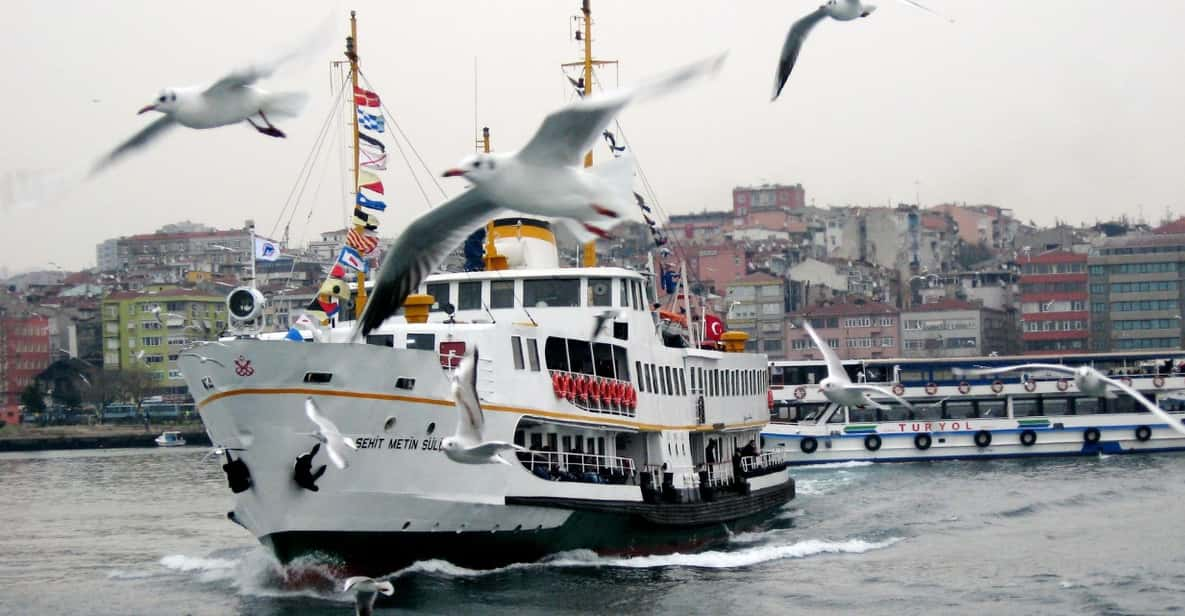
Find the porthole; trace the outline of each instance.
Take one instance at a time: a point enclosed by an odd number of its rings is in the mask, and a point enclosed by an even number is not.
[[[397,422],[397,418],[394,416],[389,416],[384,423],[384,431],[391,431],[395,426]]]
[[[401,530],[406,530],[410,525],[411,524],[410,521],[405,521],[401,528]]]
[[[436,428],[436,426],[435,422],[430,422],[427,427],[426,432],[429,435],[433,434]]]

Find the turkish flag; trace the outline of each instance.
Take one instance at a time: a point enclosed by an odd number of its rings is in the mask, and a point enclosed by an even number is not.
[[[711,314],[705,316],[705,339],[711,341],[718,341],[725,330],[723,320]]]

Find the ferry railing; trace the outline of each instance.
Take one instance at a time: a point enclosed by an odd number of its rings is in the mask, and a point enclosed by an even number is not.
[[[706,468],[708,480],[707,484],[711,487],[722,487],[730,485],[735,481],[734,468],[732,462],[721,462],[719,463],[707,464]]]
[[[590,412],[630,417],[636,417],[636,408],[631,408],[622,397],[605,398],[591,395],[581,396],[565,396],[577,407]],[[559,370],[548,370],[553,382],[556,375],[563,375],[569,384],[573,383],[578,379],[586,379],[595,378],[598,384],[602,381],[609,381],[615,389],[624,391],[632,388],[632,383],[626,380],[606,377],[596,377],[592,375],[583,373]]]
[[[636,479],[636,472],[634,460],[628,457],[601,455],[587,453],[528,450],[517,452],[520,462],[538,476],[547,475],[546,479],[603,483],[633,483]]]
[[[766,451],[754,456],[745,456],[741,458],[740,464],[742,473],[746,475],[763,474],[775,470],[780,470],[785,467],[786,463],[785,451]]]

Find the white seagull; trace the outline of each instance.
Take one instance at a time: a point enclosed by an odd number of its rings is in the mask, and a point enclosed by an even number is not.
[[[441,446],[447,457],[455,462],[466,464],[488,464],[497,463],[511,465],[508,461],[497,454],[502,450],[511,449],[519,451],[527,451],[522,447],[511,443],[499,441],[483,441],[484,413],[480,405],[477,389],[477,378],[478,352],[475,346],[472,352],[464,357],[454,374],[452,385],[452,396],[458,410],[458,422],[454,435],[443,439]]]
[[[282,65],[294,60],[315,57],[334,36],[332,15],[324,20],[320,27],[298,47],[270,61],[255,63],[230,72],[212,84],[164,88],[151,103],[139,109],[138,114],[154,111],[162,115],[95,163],[90,172],[92,176],[131,151],[143,147],[176,125],[194,129],[207,129],[245,122],[264,135],[282,138],[287,136],[273,125],[270,118],[298,116],[308,97],[304,92],[270,93],[256,86],[256,82],[271,76]]]
[[[591,341],[595,340],[601,333],[607,323],[619,317],[623,312],[618,309],[608,309],[596,314],[594,321],[594,327],[589,339]]]
[[[394,592],[393,585],[388,581],[377,581],[371,578],[362,576],[355,576],[345,580],[343,588],[344,593],[353,592],[355,597],[355,608],[357,616],[370,616],[373,612],[373,608],[378,592],[390,597]]]
[[[317,427],[317,431],[309,435],[326,445],[326,452],[332,463],[339,469],[344,469],[348,467],[348,463],[345,457],[346,453],[345,447],[356,450],[357,446],[353,439],[343,436],[336,426],[327,418],[320,414],[312,397],[307,397],[305,404],[306,415]]]
[[[870,406],[881,409],[889,408],[870,399],[870,393],[877,393],[884,397],[893,398],[905,407],[912,409],[912,404],[888,390],[874,385],[852,383],[840,360],[830,346],[821,339],[807,320],[803,320],[802,326],[811,337],[823,356],[828,369],[828,374],[819,384],[821,391],[828,400],[834,403],[850,407]]]
[[[464,177],[475,186],[413,220],[388,251],[357,329],[364,336],[397,311],[409,294],[476,228],[505,208],[546,217],[558,217],[581,242],[604,236],[634,208],[632,158],[621,156],[586,170],[581,166],[585,153],[594,146],[609,123],[631,101],[660,95],[718,69],[725,57],[721,55],[681,68],[661,78],[632,87],[581,99],[549,115],[528,143],[517,152],[480,154],[466,158],[458,167],[445,172],[444,177]]]
[[[806,37],[816,24],[829,17],[837,21],[848,21],[868,16],[877,9],[875,5],[864,3],[860,0],[829,0],[816,10],[795,22],[789,30],[782,48],[771,101],[777,99],[793,69]],[[941,15],[913,0],[899,0],[906,4],[942,17]]]
[[[1176,431],[1185,434],[1185,427],[1180,419],[1170,415],[1135,389],[1119,380],[1113,379],[1103,374],[1091,366],[1082,365],[1075,367],[1065,365],[1030,363],[991,369],[965,369],[957,368],[953,370],[956,376],[968,376],[972,377],[987,376],[1016,372],[1043,370],[1061,373],[1073,376],[1075,384],[1080,392],[1088,396],[1114,399],[1118,397],[1108,386],[1118,389],[1134,399]]]

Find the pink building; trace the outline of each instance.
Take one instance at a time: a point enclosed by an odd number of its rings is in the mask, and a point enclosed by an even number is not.
[[[689,272],[695,272],[695,279],[701,281],[706,285],[717,289],[717,293],[722,292],[727,284],[742,277],[747,273],[746,266],[746,256],[743,247],[735,244],[721,244],[698,247],[689,247],[687,251]]]
[[[735,215],[739,217],[746,217],[751,210],[761,208],[801,209],[805,207],[805,191],[800,183],[792,186],[775,184],[755,187],[737,187],[733,189],[733,207]]]
[[[19,423],[19,408],[21,392],[35,381],[36,377],[50,365],[51,358],[49,318],[38,315],[0,317],[0,385],[3,389],[0,401],[0,419],[10,424]]]
[[[792,316],[794,327],[787,329],[787,359],[821,360],[822,356],[805,330],[797,325],[803,319],[808,319],[819,335],[835,350],[841,359],[872,359],[901,357],[899,311],[895,307],[879,302],[858,302],[852,303],[838,303],[814,307]]]

